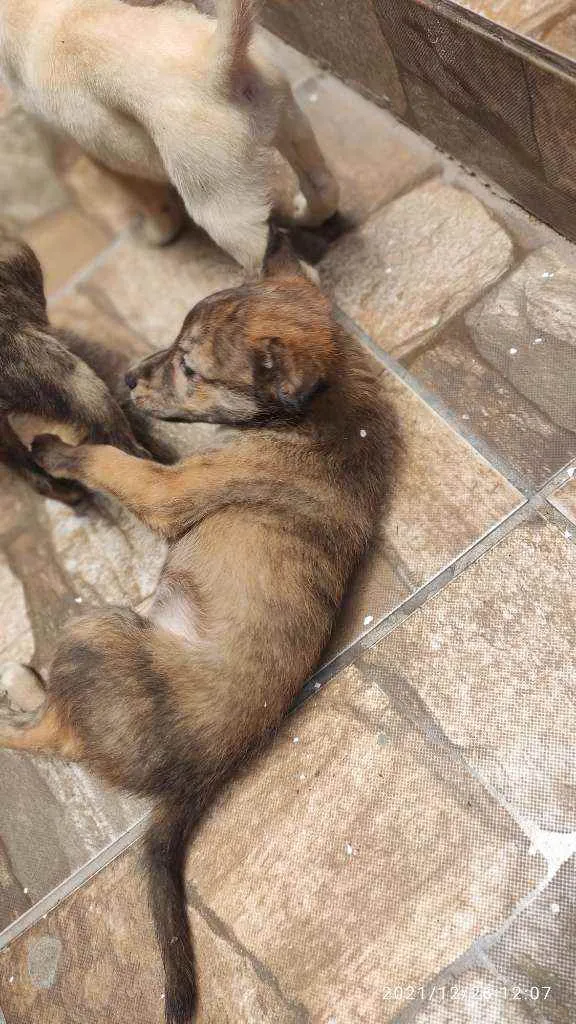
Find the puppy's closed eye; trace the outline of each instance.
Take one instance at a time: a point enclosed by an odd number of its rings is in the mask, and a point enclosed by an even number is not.
[[[200,381],[202,378],[200,374],[191,366],[187,362],[184,356],[181,359],[181,367],[185,376],[192,380]]]

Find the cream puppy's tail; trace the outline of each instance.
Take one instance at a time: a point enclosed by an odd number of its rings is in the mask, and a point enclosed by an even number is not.
[[[248,49],[252,36],[256,19],[258,0],[216,0],[217,26],[213,42],[214,50],[214,77],[221,88],[226,89],[233,83],[236,72],[241,70],[245,64]]]

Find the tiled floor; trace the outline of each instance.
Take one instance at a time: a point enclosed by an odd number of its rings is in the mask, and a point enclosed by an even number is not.
[[[553,50],[576,59],[576,2],[572,0],[457,0],[465,7],[499,24],[523,34],[537,39]]]
[[[394,506],[351,593],[325,665],[269,750],[221,795],[190,854],[189,901],[199,952],[203,1021],[212,1024],[380,1024],[393,1021],[476,1024],[575,1021],[574,917],[576,846],[574,639],[576,617],[576,249],[445,162],[432,147],[294,52],[272,42],[342,184],[342,207],[352,226],[321,261],[321,275],[351,332],[375,354],[374,371],[399,410],[408,453]],[[6,947],[0,957],[0,1020],[10,1024],[158,1023],[162,1020],[161,979],[138,863],[138,839],[147,807],[109,792],[78,768],[6,753],[0,757],[0,925]],[[3,95],[0,100],[0,220],[35,245],[45,267],[52,318],[132,356],[170,341],[189,307],[201,296],[239,279],[239,270],[195,230],[167,250],[148,250],[135,238],[132,212],[121,189],[71,147],[49,139]],[[154,589],[163,548],[110,501],[84,517],[38,498],[5,473],[0,478],[0,657],[30,659],[45,667],[61,623],[90,604],[111,601],[140,605]],[[230,431],[178,427],[183,449],[229,440]]]

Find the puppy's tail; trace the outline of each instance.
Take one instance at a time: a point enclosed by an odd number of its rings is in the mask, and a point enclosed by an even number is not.
[[[248,49],[252,36],[255,24],[258,0],[216,0],[217,25],[213,43],[214,49],[214,77],[219,87],[226,91],[233,83],[236,73],[242,69],[245,63]]]
[[[145,839],[145,855],[149,878],[149,896],[155,928],[161,951],[165,974],[165,1016],[167,1024],[191,1024],[196,1019],[197,997],[194,950],[187,912],[184,872],[188,845],[207,801],[207,796],[199,792],[184,803],[164,804],[155,809],[151,825]]]

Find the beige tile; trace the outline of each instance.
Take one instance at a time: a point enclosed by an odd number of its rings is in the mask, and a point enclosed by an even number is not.
[[[495,929],[542,876],[542,861],[528,856],[528,844],[507,816],[437,742],[429,744],[394,712],[382,692],[350,669],[286,723],[272,748],[223,795],[202,829],[190,859],[192,921],[197,941],[203,1020],[210,1024],[326,1022],[333,1017],[341,1024],[393,1020],[399,1002],[383,998],[386,986],[417,984],[465,950],[476,936]],[[92,1024],[103,1017],[115,1024],[136,1012],[142,1024],[160,1021],[160,976],[143,894],[132,855],[118,862],[11,947],[0,961],[2,979],[13,978],[12,987],[4,985],[3,1007],[11,1023],[24,1013],[57,1024]],[[30,952],[46,934],[61,942],[59,967],[50,990],[35,987],[29,974]]]
[[[387,372],[382,379],[383,392],[397,409],[406,448],[406,453],[390,515],[381,525],[372,551],[365,561],[347,599],[339,628],[330,649],[332,654],[356,637],[427,581],[521,503],[521,495],[481,457],[409,388]]]
[[[576,428],[576,410],[574,398],[574,382],[576,378],[576,262],[569,263],[550,248],[546,247],[531,254],[515,271],[474,306],[465,317],[472,339],[480,355],[497,368],[513,387],[540,409],[556,426],[574,432]]]
[[[0,959],[0,975],[2,979],[2,1006],[11,1024],[38,1019],[50,1024],[99,1024],[104,1019],[113,1024],[135,1020],[140,1024],[160,1024],[163,1019],[163,981],[146,898],[138,852],[133,851],[119,859],[16,943]],[[235,942],[205,909],[192,910],[192,922],[196,941],[204,953],[198,968],[206,1009],[202,1016],[203,1024],[265,1023],[303,1024],[303,1014],[284,999],[265,969]]]
[[[28,895],[24,893],[22,887],[13,873],[9,860],[3,847],[0,842],[0,926],[5,922],[15,919],[27,910],[30,903]]]
[[[322,279],[338,305],[362,327],[384,349],[398,358],[438,331],[447,320],[465,307],[489,285],[496,281],[511,264],[512,241],[478,200],[470,194],[435,180],[415,189],[372,215],[360,229],[342,238],[330,251],[321,264]]]
[[[554,506],[576,525],[576,479],[573,478],[564,485],[556,490],[548,499]],[[574,471],[571,476],[574,477]]]
[[[191,230],[174,244],[162,249],[153,249],[140,244],[131,238],[125,238],[107,257],[91,276],[88,287],[102,305],[109,304],[132,330],[148,339],[155,347],[164,347],[172,343],[189,309],[202,298],[214,291],[240,283],[243,278],[241,269],[199,231]]]
[[[555,22],[551,28],[540,37],[542,42],[552,49],[569,57],[576,58],[576,13],[570,13],[566,18]]]
[[[54,501],[46,501],[45,508],[52,543],[63,568],[73,582],[77,595],[86,603],[99,605],[103,603],[122,604],[138,603],[151,594],[155,588],[166,553],[166,546],[119,504],[101,495],[97,506],[81,513]]]
[[[339,211],[353,222],[361,222],[378,206],[391,200],[399,193],[409,188],[438,166],[438,156],[432,146],[405,128],[390,114],[367,100],[332,76],[318,76],[303,83],[296,92],[298,102],[310,120],[323,153],[339,184],[341,193]]]
[[[428,743],[394,711],[383,692],[352,669],[335,678],[321,695],[288,719],[272,749],[222,797],[193,846],[189,871],[203,898],[241,942],[266,964],[281,983],[283,992],[304,1002],[314,1022],[336,1017],[342,1024],[391,1019],[403,999],[384,1001],[383,988],[418,984],[462,953],[477,936],[496,927],[509,915],[517,900],[541,877],[542,863],[527,856],[527,844],[509,818],[440,743]]]
[[[71,331],[88,340],[96,343],[105,354],[106,360],[117,362],[119,373],[129,364],[149,354],[151,350],[150,344],[126,325],[112,312],[108,311],[104,297],[104,308],[96,303],[80,286],[51,302],[49,309],[51,323],[56,327]]]
[[[104,230],[73,207],[68,207],[52,215],[36,221],[22,232],[23,236],[35,251],[42,265],[44,275],[46,292],[48,296],[65,285],[70,279],[88,264],[108,245],[110,237]]]
[[[461,975],[424,986],[424,996],[422,1009],[411,1018],[415,1024],[530,1024],[534,1019],[522,1000],[514,998],[515,992],[507,989],[503,980],[493,976],[487,970],[471,969]]]
[[[491,453],[491,460],[507,467],[506,472],[517,475],[527,490],[535,490],[541,487],[576,454],[576,434],[552,421],[538,406],[522,395],[495,365],[482,357],[471,339],[469,330],[464,322],[452,321],[434,344],[405,360],[411,374],[450,409],[460,422],[462,431],[482,440]],[[554,366],[548,355],[546,380],[555,374]],[[512,344],[505,331],[498,335],[509,348]],[[538,394],[538,379],[529,386],[534,393]],[[565,384],[562,389],[566,396]]]
[[[536,34],[539,28],[569,9],[572,4],[572,0],[461,0],[464,6],[500,24],[527,34]]]
[[[514,922],[488,955],[488,960],[508,982],[508,990],[513,996],[520,992],[536,1014],[540,1013],[546,1024],[565,1024],[576,1019],[576,978],[574,970],[576,959],[576,931],[573,926],[576,909],[576,859],[573,855],[560,868],[551,882]]]
[[[367,656],[371,677],[412,701],[415,694],[473,770],[529,829],[533,825],[552,830],[576,829],[576,779],[572,740],[576,726],[576,712],[572,693],[576,607],[576,546],[565,539],[557,528],[537,518],[517,528],[438,595],[424,605]]]
[[[65,206],[68,201],[68,193],[58,177],[54,166],[53,149],[49,139],[29,115],[11,102],[8,92],[4,90],[0,103],[0,152],[2,156],[0,163],[0,216],[16,229],[22,229],[36,220],[51,214]]]
[[[76,202],[89,219],[100,222],[105,229],[117,234],[134,219],[137,212],[128,192],[113,173],[96,164],[86,155],[79,153],[73,161],[65,168],[63,176]]]
[[[13,573],[4,555],[0,551],[0,659],[5,660],[27,660],[32,656],[34,649],[34,644],[27,612],[24,593],[21,582]],[[9,657],[5,654],[7,650],[11,651]]]

